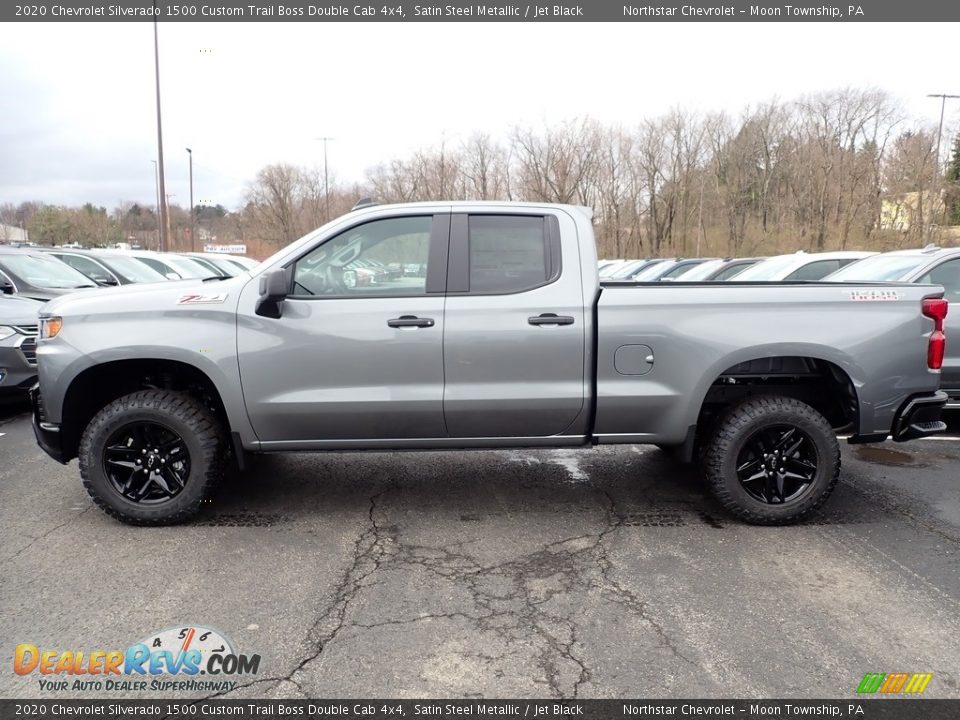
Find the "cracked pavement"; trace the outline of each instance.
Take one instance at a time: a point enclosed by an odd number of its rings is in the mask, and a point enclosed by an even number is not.
[[[211,506],[186,527],[142,529],[123,526],[94,509],[80,485],[75,461],[63,468],[36,448],[26,415],[15,407],[0,415],[0,577],[1,697],[44,697],[35,678],[12,673],[13,647],[22,641],[53,649],[121,649],[154,630],[194,623],[219,629],[243,652],[262,655],[260,674],[246,677],[228,697],[850,697],[864,672],[934,672],[927,697],[960,697],[960,439],[857,448],[845,446],[842,482],[821,515],[799,527],[763,528],[740,525],[706,494],[695,473],[651,448],[261,456],[245,474],[229,478]]]

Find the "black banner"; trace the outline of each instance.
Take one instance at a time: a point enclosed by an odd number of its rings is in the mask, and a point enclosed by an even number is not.
[[[771,2],[767,0],[697,0],[693,2],[674,2],[607,0],[585,0],[581,2],[441,2],[435,3],[404,0],[383,0],[358,3],[291,0],[280,2],[257,0],[162,1],[142,0],[38,0],[24,3],[1,3],[0,21],[111,22],[137,21],[190,22],[273,22],[277,21],[312,22],[348,21],[359,22],[420,22],[424,21],[511,22],[625,21],[630,22],[867,22],[960,21],[960,3],[937,0],[845,0],[841,2]]]
[[[397,720],[401,718],[424,718],[474,720],[494,718],[544,720],[583,718],[590,720],[632,720],[654,717],[742,718],[756,720],[774,717],[797,718],[858,718],[866,720],[954,720],[960,716],[960,700],[921,700],[890,697],[882,699],[818,700],[578,700],[328,700],[156,700],[138,701],[116,700],[0,700],[0,719],[31,718],[38,720],[58,718],[168,718],[172,720],[219,717],[246,718],[277,718],[288,717],[333,720]]]

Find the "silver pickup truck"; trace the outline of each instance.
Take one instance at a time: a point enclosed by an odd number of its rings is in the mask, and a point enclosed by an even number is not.
[[[941,287],[904,284],[656,284],[599,282],[590,213],[583,208],[545,204],[445,203],[366,207],[345,215],[283,249],[247,275],[84,292],[51,301],[41,313],[37,385],[32,392],[35,430],[40,447],[61,463],[77,457],[84,485],[101,509],[127,523],[149,525],[179,522],[194,514],[213,490],[231,456],[242,468],[249,452],[555,447],[618,443],[659,445],[683,460],[700,460],[706,481],[722,504],[747,523],[782,524],[805,518],[826,500],[838,480],[840,457],[836,431],[850,433],[850,442],[909,440],[944,430],[938,416],[947,396],[938,390],[947,306]]]

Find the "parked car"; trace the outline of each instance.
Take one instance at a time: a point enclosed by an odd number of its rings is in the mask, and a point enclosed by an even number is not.
[[[761,261],[764,258],[725,258],[711,260],[695,266],[674,278],[676,282],[718,282],[726,280],[749,267]]]
[[[165,253],[146,251],[130,251],[126,254],[160,273],[170,280],[207,278],[213,276],[219,276],[219,273],[212,273],[207,267],[193,259],[170,253]]]
[[[656,258],[647,258],[642,260],[637,260],[627,261],[607,273],[600,273],[600,276],[609,280],[628,280],[646,269],[655,265],[668,262],[668,259]]]
[[[896,251],[876,255],[847,266],[823,279],[830,282],[869,282],[873,281],[918,283],[942,286],[946,292],[944,296],[951,304],[951,310],[945,319],[946,347],[941,376],[941,387],[951,397],[947,407],[951,409],[960,409],[960,248],[943,248],[929,246],[923,249]]]
[[[0,291],[4,294],[18,294],[32,299],[44,301],[83,289],[93,288],[97,285],[87,277],[56,258],[35,249],[0,247]]]
[[[231,255],[224,255],[226,260],[239,266],[243,269],[248,271],[256,269],[260,265],[259,261],[245,256]]]
[[[630,279],[636,282],[670,282],[684,273],[710,260],[710,258],[695,258],[689,259],[677,258],[665,260],[665,262],[649,266],[640,272],[631,276]]]
[[[35,433],[43,450],[62,463],[78,456],[82,483],[100,508],[124,522],[149,526],[182,521],[200,509],[219,479],[231,451],[242,469],[248,452],[539,447],[590,448],[600,443],[658,444],[685,460],[700,456],[708,485],[725,508],[749,523],[783,524],[807,517],[825,502],[837,483],[841,459],[836,430],[843,428],[853,443],[917,439],[944,430],[936,349],[946,308],[942,288],[904,284],[883,288],[883,309],[859,300],[879,291],[870,285],[776,287],[764,284],[629,284],[598,281],[590,210],[568,206],[525,203],[448,202],[363,207],[282,249],[253,272],[211,285],[198,281],[103,290],[55,300],[42,309],[38,359],[39,389],[31,392]],[[350,287],[343,280],[346,263],[369,254],[428,264],[425,277],[399,277],[388,286]]]
[[[616,266],[623,263],[625,261],[622,259],[603,259],[598,261],[598,271],[602,273],[604,269],[612,266]]]
[[[36,381],[36,349],[38,329],[38,312],[44,303],[29,298],[7,295],[0,295],[0,397],[21,395],[26,398],[26,393]]]
[[[747,268],[742,271],[727,278],[728,280],[737,282],[758,281],[816,281],[854,262],[878,254],[874,252],[846,251],[815,253],[799,251],[795,253],[770,257]]]
[[[48,253],[80,272],[100,286],[111,286],[166,281],[165,277],[151,268],[137,261],[124,252],[105,250],[66,250],[65,247],[43,248]]]
[[[251,268],[237,261],[247,259],[220,253],[200,253],[188,252],[181,255],[197,260],[203,261],[212,266],[218,271],[230,277],[236,276],[240,271],[247,272]],[[257,264],[253,262],[253,268]]]
[[[207,258],[201,256],[184,253],[177,253],[178,256],[188,259],[204,267],[207,271],[208,276],[227,277],[233,277],[239,272],[234,266],[228,270],[223,268],[217,263]]]

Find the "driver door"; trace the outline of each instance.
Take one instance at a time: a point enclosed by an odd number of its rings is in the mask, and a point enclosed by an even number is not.
[[[256,316],[257,283],[248,283],[241,296],[238,327],[238,352],[244,397],[250,420],[265,448],[350,447],[353,441],[442,438],[446,436],[443,417],[443,313],[449,214],[385,217],[358,224],[320,243],[289,265],[292,286],[279,319]]]

